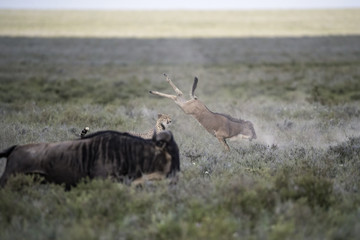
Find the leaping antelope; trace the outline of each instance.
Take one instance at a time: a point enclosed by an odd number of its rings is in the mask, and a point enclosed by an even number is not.
[[[174,100],[175,103],[187,114],[191,115],[211,134],[216,137],[223,146],[227,152],[230,148],[224,139],[236,140],[244,138],[249,140],[256,139],[256,135],[252,122],[234,118],[229,115],[220,113],[215,113],[209,110],[194,94],[198,81],[197,77],[194,78],[194,82],[192,87],[190,96],[191,100],[186,100],[183,96],[183,94],[174,84],[168,76],[165,73],[166,80],[171,86],[173,88],[177,95],[172,95],[159,92],[155,91],[150,91],[150,93],[156,95]]]

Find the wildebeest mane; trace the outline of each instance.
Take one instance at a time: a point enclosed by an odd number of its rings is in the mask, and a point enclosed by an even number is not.
[[[105,130],[103,131],[99,131],[85,135],[85,136],[77,140],[81,140],[88,139],[102,135],[109,134],[124,136],[128,136],[134,138],[136,138],[140,140],[146,140],[140,137],[134,136],[126,132],[120,132],[112,130]]]

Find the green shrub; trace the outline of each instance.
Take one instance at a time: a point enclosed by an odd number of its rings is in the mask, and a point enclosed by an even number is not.
[[[298,200],[304,198],[311,207],[322,207],[326,209],[330,207],[334,200],[333,191],[333,186],[332,182],[328,179],[320,176],[315,176],[310,172],[305,172],[295,173],[286,168],[276,176],[275,182],[275,186],[279,193],[282,201],[291,200]]]

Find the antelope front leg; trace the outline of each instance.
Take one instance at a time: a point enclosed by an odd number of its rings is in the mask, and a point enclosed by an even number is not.
[[[177,96],[168,94],[161,93],[156,91],[149,91],[149,93],[163,97],[165,97],[171,99],[175,101],[177,101]]]
[[[166,78],[166,80],[171,86],[174,90],[178,96],[182,96],[183,95],[182,91],[177,88],[173,83],[169,77],[165,74],[164,75]]]

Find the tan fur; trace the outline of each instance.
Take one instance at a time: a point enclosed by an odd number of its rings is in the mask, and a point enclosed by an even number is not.
[[[165,114],[158,114],[158,118],[155,125],[155,128],[150,129],[146,132],[144,133],[140,133],[130,132],[130,134],[136,136],[141,137],[145,139],[151,139],[154,133],[154,130],[156,130],[156,133],[162,132],[162,131],[166,130],[169,125],[170,125],[172,120],[170,116]]]
[[[173,95],[161,93],[156,91],[150,91],[151,95],[152,94],[171,99],[187,114],[191,115],[210,133],[218,139],[220,143],[224,146],[225,150],[231,150],[225,140],[227,138],[231,139],[244,138],[251,140],[256,138],[256,134],[252,124],[250,121],[246,121],[239,119],[234,118],[227,114],[215,113],[209,110],[194,94],[194,92],[197,86],[198,80],[195,76],[190,97],[192,98],[189,100],[187,100],[183,97],[183,93],[174,85],[170,78],[166,76],[166,80],[173,88],[177,95]]]

